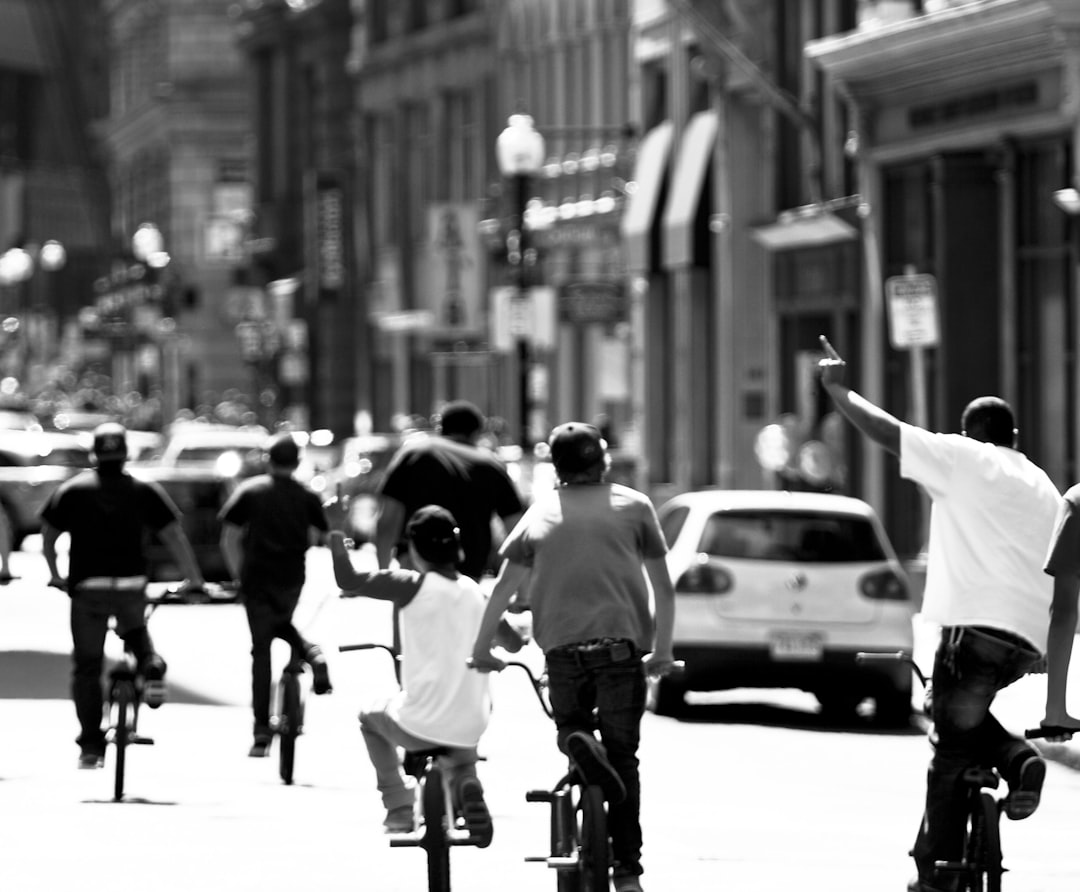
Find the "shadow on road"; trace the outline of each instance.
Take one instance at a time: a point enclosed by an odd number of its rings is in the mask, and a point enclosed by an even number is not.
[[[739,724],[751,724],[769,727],[779,727],[809,731],[854,733],[881,735],[885,734],[918,736],[926,734],[921,717],[913,716],[910,723],[903,727],[876,723],[871,715],[853,714],[850,720],[842,722],[831,716],[823,715],[819,712],[767,703],[739,703],[689,704],[677,720],[688,723]]]
[[[70,655],[61,653],[38,651],[0,651],[0,699],[67,699],[70,695]],[[229,706],[236,705],[169,681],[167,702],[193,705]]]

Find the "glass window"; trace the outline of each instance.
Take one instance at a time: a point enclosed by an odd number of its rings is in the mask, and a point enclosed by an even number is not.
[[[741,510],[719,512],[712,515],[706,524],[699,546],[700,551],[711,556],[765,560],[833,563],[881,561],[886,555],[872,525],[863,518],[810,513]]]

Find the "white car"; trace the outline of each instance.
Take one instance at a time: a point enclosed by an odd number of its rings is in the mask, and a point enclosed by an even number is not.
[[[705,490],[681,494],[662,505],[658,515],[669,545],[668,567],[676,590],[674,654],[687,665],[683,676],[661,680],[652,692],[651,706],[659,714],[677,714],[685,709],[685,692],[737,688],[797,688],[814,694],[829,717],[850,718],[865,698],[874,698],[877,721],[902,725],[911,719],[912,669],[901,661],[855,662],[856,652],[912,652],[914,605],[904,570],[876,514],[868,504],[852,497],[806,492]]]
[[[210,469],[220,477],[237,477],[257,472],[262,466],[262,453],[269,440],[269,432],[261,426],[236,427],[225,425],[193,423],[171,430],[158,463],[165,467]]]

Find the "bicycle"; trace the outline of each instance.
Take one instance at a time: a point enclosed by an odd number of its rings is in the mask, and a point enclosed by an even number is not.
[[[985,765],[970,768],[961,776],[965,786],[967,816],[961,861],[939,861],[934,865],[939,872],[959,878],[961,892],[1001,892],[1002,877],[1004,872],[1000,841],[1000,819],[1004,806],[1004,797],[996,796],[991,792],[999,788],[1001,781],[1000,773],[992,766]],[[895,660],[908,663],[924,688],[929,691],[928,680],[912,656],[906,652],[884,653],[861,653],[856,654],[856,662],[875,660]]]
[[[605,892],[609,889],[611,861],[606,802],[602,789],[597,785],[588,785],[571,764],[551,789],[530,790],[526,794],[526,802],[546,802],[550,807],[550,854],[525,857],[526,862],[544,863],[556,871],[556,885],[558,892]],[[527,664],[510,659],[504,665],[520,668],[527,676],[542,708],[549,718],[553,718],[553,712],[545,695],[546,677],[538,678]],[[686,667],[677,660],[670,674],[679,675]]]
[[[275,695],[271,700],[277,705],[270,719],[271,732],[278,738],[278,763],[280,779],[287,785],[292,785],[294,774],[296,742],[303,730],[308,686],[301,683],[301,677],[304,673],[303,658],[294,652],[284,668],[276,685]]]
[[[106,706],[110,722],[106,732],[106,744],[113,744],[115,752],[114,777],[114,802],[123,801],[127,760],[127,748],[132,745],[154,745],[154,739],[138,733],[139,710],[144,701],[145,680],[139,671],[135,657],[125,642],[122,658],[108,672],[108,694]],[[153,593],[147,589],[143,620],[147,622],[161,603],[184,603],[192,590],[184,587],[170,586]],[[115,632],[115,618],[108,626]]]
[[[440,757],[448,754],[448,747],[435,746],[423,750],[405,752],[404,771],[417,780],[417,794],[414,804],[414,831],[407,833],[391,835],[389,842],[390,847],[421,847],[426,851],[429,892],[451,892],[450,847],[482,844],[455,818],[449,777],[440,764]],[[339,646],[339,652],[384,649],[395,662],[395,667],[400,661],[400,656],[394,648],[383,644],[365,643]]]

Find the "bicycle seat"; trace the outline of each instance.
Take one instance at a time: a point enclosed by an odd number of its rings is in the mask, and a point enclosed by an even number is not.
[[[980,788],[986,788],[995,789],[999,786],[1000,778],[996,771],[990,768],[980,766],[976,766],[966,770],[962,776],[963,781],[968,785]]]
[[[403,762],[404,771],[411,776],[418,778],[422,776],[426,768],[428,760],[437,758],[448,754],[449,748],[445,746],[437,746],[420,750],[409,750],[405,752]]]

